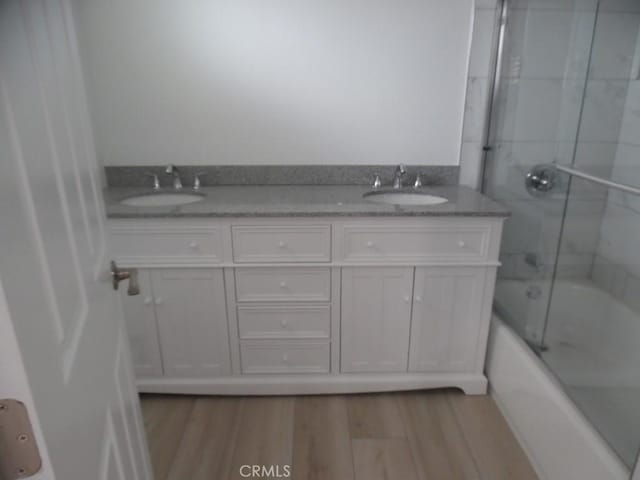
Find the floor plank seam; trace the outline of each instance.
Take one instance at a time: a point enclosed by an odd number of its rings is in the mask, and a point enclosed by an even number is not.
[[[479,480],[495,480],[493,479],[485,479],[484,475],[482,472],[479,462],[476,458],[474,451],[470,443],[455,407],[454,406],[449,392],[445,392],[446,402],[449,407],[451,411],[456,425],[466,446],[466,448],[476,471],[477,476]]]

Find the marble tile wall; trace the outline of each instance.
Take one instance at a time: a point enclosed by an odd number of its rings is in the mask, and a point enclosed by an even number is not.
[[[640,312],[640,256],[639,252],[640,226],[640,197],[613,189],[609,189],[602,217],[600,232],[592,274],[592,278],[595,283],[626,303]],[[640,81],[637,76],[640,63],[636,57],[632,70],[632,80],[629,85],[615,159],[610,175],[612,180],[640,187]],[[640,48],[640,37],[637,44]]]
[[[480,167],[482,162],[484,134],[489,104],[489,99],[492,58],[498,25],[498,9],[497,0],[477,0],[475,9],[466,98],[460,164],[460,184],[475,188],[479,188]]]

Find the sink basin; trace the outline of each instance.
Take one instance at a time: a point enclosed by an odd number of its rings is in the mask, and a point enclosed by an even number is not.
[[[151,193],[141,194],[124,198],[119,202],[124,205],[143,207],[176,206],[199,202],[203,200],[205,195],[201,193],[191,192],[155,192]]]
[[[414,192],[400,191],[396,192],[390,191],[371,191],[364,194],[363,197],[368,201],[375,203],[379,203],[397,205],[413,206],[426,205],[436,205],[448,202],[447,198],[429,194],[425,192]]]

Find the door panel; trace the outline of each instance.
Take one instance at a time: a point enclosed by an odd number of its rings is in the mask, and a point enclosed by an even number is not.
[[[409,347],[409,337],[413,275],[413,267],[388,267],[378,268],[372,267],[352,268],[342,268],[341,372],[403,372],[407,370],[407,354]]]
[[[222,269],[154,269],[151,273],[163,360],[164,371],[167,376],[216,376],[230,373],[230,361],[225,293]]]
[[[140,289],[140,296],[128,296],[125,288],[121,292],[125,321],[130,344],[135,374],[139,377],[147,377],[162,376],[163,373],[158,333],[150,274],[147,269],[139,269],[138,278]]]
[[[12,333],[0,336],[0,343],[11,342],[20,350],[20,358],[30,390],[24,403],[35,405],[30,417],[38,436],[45,440],[38,444],[44,459],[42,477],[70,480],[109,478],[150,480],[150,466],[144,437],[133,430],[140,427],[139,405],[132,378],[119,298],[110,285],[102,200],[95,180],[99,178],[85,101],[71,8],[68,0],[0,1],[0,163],[3,169],[0,179],[0,280],[10,315],[0,318],[3,329]],[[131,425],[131,413],[139,419]],[[0,399],[5,388],[0,380]]]
[[[413,372],[451,372],[472,371],[476,354],[479,330],[481,326],[482,294],[484,287],[486,269],[482,267],[417,267],[415,275],[413,314],[411,332],[411,344],[409,370]]]

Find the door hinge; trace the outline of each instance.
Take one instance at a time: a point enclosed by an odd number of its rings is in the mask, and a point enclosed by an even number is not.
[[[29,477],[41,470],[42,462],[26,407],[22,402],[12,399],[0,399],[0,480],[15,480]]]

